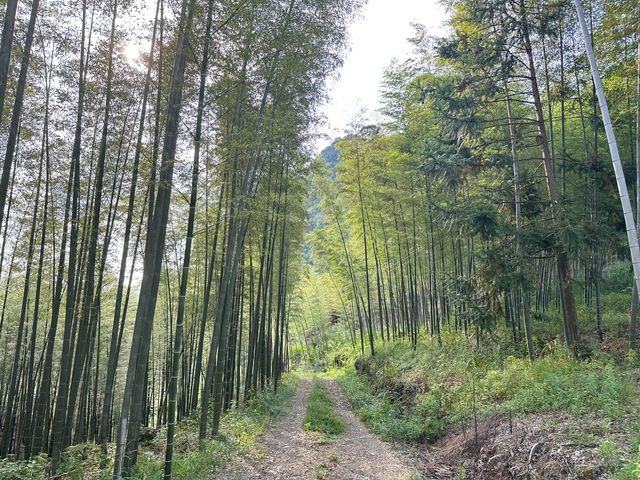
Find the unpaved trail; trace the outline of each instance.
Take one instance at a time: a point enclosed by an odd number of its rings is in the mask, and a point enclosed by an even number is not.
[[[251,457],[245,456],[237,458],[218,472],[214,478],[221,480],[300,480],[304,479],[335,480],[408,480],[420,478],[410,466],[408,459],[372,434],[366,428],[354,414],[336,382],[330,379],[324,380],[336,406],[336,411],[344,421],[346,428],[344,433],[329,440],[315,434],[303,432],[303,424],[312,383],[309,378],[303,378],[294,397],[291,399],[289,411],[286,415],[276,420],[268,432],[258,439],[256,447],[257,453]]]

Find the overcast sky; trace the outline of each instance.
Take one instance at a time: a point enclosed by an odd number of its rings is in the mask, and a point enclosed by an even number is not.
[[[375,112],[378,105],[380,83],[384,70],[394,58],[404,60],[411,53],[411,47],[407,40],[412,34],[411,22],[417,22],[427,26],[429,34],[438,34],[445,19],[445,11],[437,0],[370,0],[361,15],[349,28],[351,49],[346,54],[344,64],[338,73],[338,77],[329,80],[329,99],[322,109],[327,121],[321,127],[321,131],[329,137],[318,142],[320,150],[334,138],[342,135],[354,117],[361,111]]]

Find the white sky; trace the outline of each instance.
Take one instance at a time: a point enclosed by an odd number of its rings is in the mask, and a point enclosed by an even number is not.
[[[406,39],[413,34],[412,21],[426,25],[429,35],[436,35],[441,32],[445,19],[445,10],[437,0],[370,0],[360,16],[349,28],[351,49],[347,52],[343,67],[338,71],[338,76],[329,80],[329,100],[321,109],[327,121],[321,126],[321,133],[327,135],[326,139],[318,141],[319,151],[335,138],[343,134],[353,119],[363,111],[373,115],[378,106],[380,84],[385,68],[389,66],[393,59],[405,60],[411,52],[411,46]]]

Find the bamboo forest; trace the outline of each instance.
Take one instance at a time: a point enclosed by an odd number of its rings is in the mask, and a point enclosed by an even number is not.
[[[57,479],[404,480],[427,479],[640,479],[640,351],[638,327],[640,304],[640,2],[625,0],[0,0],[0,370],[0,480]]]

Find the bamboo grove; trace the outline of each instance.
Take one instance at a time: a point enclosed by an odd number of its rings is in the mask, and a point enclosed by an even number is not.
[[[199,418],[201,439],[217,433],[222,411],[240,404],[260,389],[275,388],[288,363],[290,294],[298,276],[305,224],[308,147],[327,76],[340,65],[347,23],[360,6],[356,0],[159,0],[150,4],[130,0],[6,1],[0,50],[0,121],[4,160],[0,182],[0,281],[2,293],[0,320],[0,455],[28,458],[44,452],[51,457],[54,472],[65,447],[86,441],[102,445],[106,456],[115,442],[114,478],[129,478],[135,466],[139,442],[146,429],[167,428],[165,478],[171,478],[174,424],[189,415]]]
[[[608,266],[622,263],[627,292],[633,287],[624,223],[595,91],[572,1],[458,0],[445,2],[451,16],[443,38],[430,37],[420,25],[414,29],[412,58],[388,68],[382,89],[384,121],[373,125],[362,119],[352,133],[326,149],[315,164],[310,257],[314,264],[297,294],[299,311],[305,311],[301,298],[311,298],[341,320],[343,338],[364,353],[374,354],[377,343],[405,337],[415,344],[421,331],[439,338],[443,331],[460,331],[479,340],[504,325],[518,351],[534,360],[542,347],[533,325],[562,318],[557,335],[579,356],[585,338],[603,342],[602,278]],[[637,1],[584,2],[611,109],[627,177],[637,186],[640,145],[640,58]],[[307,350],[332,348],[323,327],[301,319],[296,334]],[[637,347],[637,294],[634,290],[631,319],[624,333],[632,348]],[[329,284],[330,305],[315,297],[319,282]],[[319,332],[313,345],[306,338]]]

